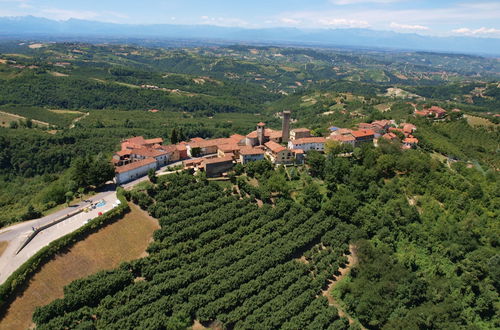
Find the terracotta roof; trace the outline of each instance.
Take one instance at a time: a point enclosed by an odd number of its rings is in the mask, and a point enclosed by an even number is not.
[[[266,128],[264,131],[264,135],[265,137],[269,137],[274,134],[276,133],[277,135],[279,132],[280,136],[279,134],[280,137],[282,133],[281,131],[277,131],[269,128]],[[255,130],[246,135],[246,137],[251,138],[258,138],[257,131]]]
[[[183,165],[186,166],[190,166],[198,164],[200,164],[202,163],[204,159],[203,158],[199,158],[197,159],[191,159],[183,161]]]
[[[149,139],[145,140],[146,144],[161,144],[163,143],[163,139],[161,138],[152,138],[154,139]]]
[[[405,138],[403,141],[404,143],[413,144],[418,144],[418,142],[419,142],[417,138],[411,137],[407,137],[409,138]]]
[[[195,137],[190,140],[193,142],[200,142],[206,140],[200,137]]]
[[[359,128],[364,129],[369,129],[373,127],[373,125],[368,123],[359,123],[358,126]]]
[[[148,148],[142,147],[144,148],[132,149],[130,153],[130,154],[141,155],[139,156],[148,157],[156,157],[170,153],[171,151],[160,149],[156,149]]]
[[[237,143],[245,139],[245,136],[238,134],[234,134],[229,137],[229,138],[233,140]]]
[[[376,120],[378,121],[374,121],[373,120],[372,125],[375,125],[381,127],[390,126],[392,124],[390,120]]]
[[[145,144],[145,139],[141,136],[136,136],[138,137],[134,137],[123,140],[123,142],[127,142],[133,144]]]
[[[121,156],[131,155],[129,154],[131,153],[130,150],[126,149],[125,150],[121,150],[117,152],[116,151],[116,155]]]
[[[322,137],[304,137],[306,138],[302,138],[289,141],[294,145],[304,144],[313,143],[324,143],[326,142],[326,138]]]
[[[352,130],[344,128],[341,128],[336,131],[338,133],[336,134],[344,135],[349,134],[353,131]]]
[[[304,154],[304,150],[300,149],[291,149],[292,152],[296,154]]]
[[[257,132],[258,131],[253,131],[246,135],[247,138],[256,138],[258,137]]]
[[[436,106],[432,106],[431,108],[427,109],[429,111],[435,113],[440,113],[442,114],[447,112],[446,110],[440,107]]]
[[[295,128],[297,129],[293,129],[290,131],[297,133],[305,133],[310,132],[310,130],[306,128]]]
[[[265,123],[261,122],[260,122],[256,125],[259,126],[265,126]]]
[[[350,135],[334,135],[329,137],[333,140],[335,140],[341,142],[351,142],[355,141],[355,139],[352,135],[348,134]]]
[[[394,133],[390,132],[391,133],[387,133],[382,136],[385,139],[391,140],[397,138],[397,137]]]
[[[375,132],[372,130],[368,129],[364,129],[362,130],[352,131],[351,134],[356,138],[366,137],[375,135]]]
[[[281,138],[282,136],[282,131],[270,131],[268,135],[264,134],[267,136],[269,136],[269,138]]]
[[[241,149],[240,152],[241,155],[251,155],[264,154],[265,152],[264,150],[260,148],[256,148],[246,147]]]
[[[153,158],[145,158],[147,159],[140,160],[126,165],[120,166],[115,168],[115,172],[118,173],[122,173],[136,169],[156,162],[157,161]]]
[[[233,158],[230,156],[227,156],[223,157],[207,159],[204,159],[203,162],[204,165],[209,164],[221,163],[224,162],[233,161]]]
[[[403,131],[407,133],[412,133],[416,128],[416,126],[412,124],[404,124],[403,127]]]
[[[195,147],[201,148],[212,147],[214,146],[219,147],[223,145],[231,144],[235,145],[238,143],[232,138],[217,138],[219,139],[215,139],[201,140],[195,141],[187,143],[191,148],[197,148]]]
[[[429,115],[429,111],[427,110],[416,110],[415,113],[416,115],[425,116]]]
[[[218,146],[218,149],[224,152],[231,152],[236,151],[241,149],[241,147],[236,144],[232,144],[232,143],[230,144],[226,144]]]
[[[273,153],[278,153],[287,149],[274,141],[270,141],[264,144],[266,148],[270,149]]]
[[[174,146],[177,148],[176,149],[180,151],[184,151],[188,149],[187,148],[185,144],[178,144]]]

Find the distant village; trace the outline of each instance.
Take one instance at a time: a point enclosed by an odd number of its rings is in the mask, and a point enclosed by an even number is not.
[[[256,125],[256,129],[245,136],[234,134],[227,138],[205,139],[198,137],[175,144],[163,145],[163,138],[145,139],[141,136],[129,138],[121,142],[121,150],[115,153],[113,157],[113,162],[115,166],[115,180],[117,184],[122,184],[146,175],[152,169],[156,170],[164,166],[182,161],[182,168],[195,171],[204,171],[207,177],[218,177],[223,175],[237,163],[246,164],[253,161],[267,159],[276,165],[284,165],[303,164],[307,153],[312,150],[323,153],[328,140],[335,141],[342,145],[349,145],[354,148],[364,143],[371,143],[378,144],[379,139],[384,139],[392,141],[401,141],[401,148],[406,149],[416,148],[419,141],[412,135],[418,127],[409,123],[397,123],[393,120],[380,120],[369,123],[359,123],[355,129],[340,128],[334,126],[329,128],[329,136],[325,137],[312,136],[310,130],[306,128],[290,129],[291,111],[284,111],[280,114],[282,118],[282,130],[276,130],[266,127],[266,123],[260,122]],[[415,116],[423,116],[435,119],[440,119],[446,117],[446,110],[435,106],[422,110],[415,110]]]

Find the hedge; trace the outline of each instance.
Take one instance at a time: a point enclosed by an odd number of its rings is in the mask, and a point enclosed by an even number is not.
[[[51,260],[54,256],[95,232],[104,226],[109,224],[123,217],[123,215],[129,212],[130,208],[124,196],[124,190],[121,188],[117,188],[117,196],[121,203],[120,205],[102,215],[95,218],[75,231],[64,236],[52,242],[47,246],[41,249],[13,273],[0,287],[0,316],[4,314],[12,301],[15,293],[25,285],[34,274],[47,262]]]

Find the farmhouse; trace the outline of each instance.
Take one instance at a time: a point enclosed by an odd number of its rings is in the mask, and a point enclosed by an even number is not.
[[[416,110],[414,113],[415,115],[427,117],[431,117],[436,119],[440,119],[445,117],[447,113],[447,111],[440,107],[436,106],[432,106],[432,107],[422,110]]]

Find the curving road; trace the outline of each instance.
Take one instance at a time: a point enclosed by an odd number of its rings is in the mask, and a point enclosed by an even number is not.
[[[76,230],[84,225],[91,219],[97,217],[99,212],[103,213],[112,209],[117,199],[116,192],[116,188],[114,184],[109,184],[103,191],[91,197],[92,203],[101,200],[106,200],[106,205],[97,208],[87,213],[82,212],[40,232],[18,253],[19,249],[34,228],[48,224],[61,217],[80,208],[85,208],[91,203],[87,202],[82,202],[41,218],[23,222],[1,229],[0,230],[0,242],[8,242],[7,248],[0,256],[0,284],[3,284],[8,277],[26,261],[42,248],[51,242]],[[144,176],[121,186],[126,189],[130,188],[141,182],[148,180],[148,176]],[[163,175],[167,173],[163,171],[168,167],[166,166],[157,171],[157,175]],[[167,166],[175,166],[183,162],[176,162]]]

